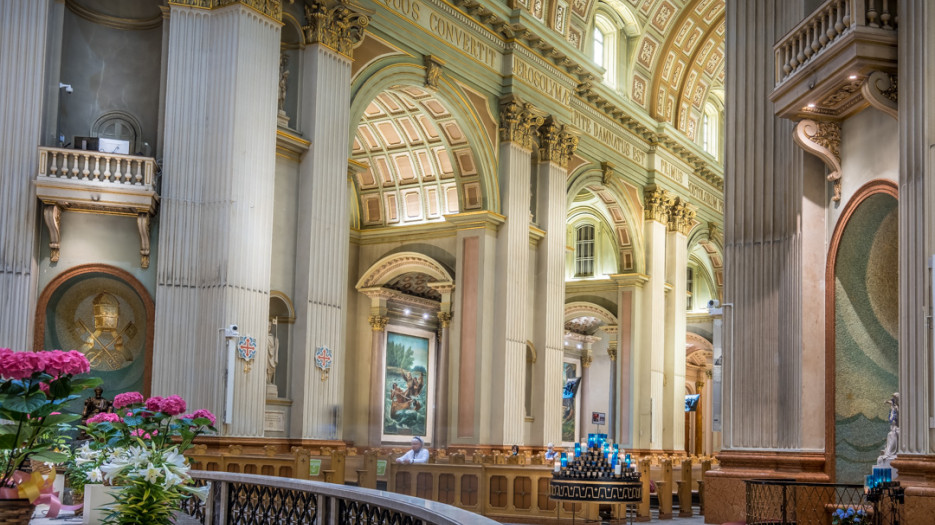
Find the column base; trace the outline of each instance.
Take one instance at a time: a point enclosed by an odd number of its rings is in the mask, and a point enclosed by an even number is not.
[[[744,479],[767,479],[784,478],[812,482],[829,482],[830,478],[825,471],[826,459],[823,452],[808,452],[726,451],[716,455],[721,466],[716,470],[709,470],[704,475],[705,523],[718,524],[745,520],[746,490]]]
[[[900,472],[898,480],[906,490],[902,517],[906,523],[925,523],[930,521],[932,516],[935,512],[935,456],[929,455],[898,455],[896,459],[892,461],[892,467]]]

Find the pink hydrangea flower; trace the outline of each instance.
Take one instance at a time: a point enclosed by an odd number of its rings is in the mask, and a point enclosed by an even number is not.
[[[208,419],[213,427],[216,421],[216,417],[213,413],[206,409],[201,409],[196,411],[191,415],[191,419],[204,418]]]
[[[75,350],[65,351],[57,350],[41,352],[44,362],[44,371],[50,375],[57,377],[61,375],[74,375],[86,373],[90,371],[90,367],[89,362],[86,357],[82,352]]]
[[[153,396],[145,401],[145,405],[146,409],[152,412],[159,412],[161,409],[161,405],[163,401],[163,398],[158,396]]]
[[[160,411],[171,416],[182,414],[186,409],[186,402],[179,395],[172,395],[162,400],[160,407]]]
[[[115,396],[113,403],[114,408],[118,409],[130,405],[144,404],[144,398],[142,394],[138,392],[125,392],[127,393],[122,393]]]
[[[113,413],[100,413],[87,419],[86,424],[94,424],[106,422],[111,423],[118,423],[122,421],[121,417],[117,414]]]
[[[41,391],[43,391],[48,397],[50,394],[50,386],[44,382],[40,382],[39,387]]]
[[[154,429],[151,433],[147,433],[142,429],[136,429],[131,432],[131,436],[136,437],[141,437],[146,440],[151,440],[154,436],[158,435],[158,431]]]
[[[40,353],[34,352],[15,352],[9,349],[0,349],[0,375],[8,379],[24,379],[29,377],[35,372],[43,369],[44,365],[44,358]]]

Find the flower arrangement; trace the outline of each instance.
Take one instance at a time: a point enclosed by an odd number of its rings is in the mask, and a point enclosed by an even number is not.
[[[851,525],[868,524],[871,522],[867,517],[866,511],[862,509],[855,509],[851,507],[845,509],[837,509],[832,515],[832,525]]]
[[[63,463],[68,457],[62,450],[62,430],[81,416],[64,412],[65,406],[77,397],[82,390],[100,385],[101,380],[96,378],[77,379],[73,376],[88,373],[91,368],[86,357],[80,351],[67,351],[15,352],[6,348],[0,348],[0,419],[5,420],[0,426],[0,498],[9,499],[25,498],[35,502],[46,482],[38,472],[28,475],[19,470],[27,460],[50,463]]]
[[[215,416],[207,409],[185,414],[186,402],[178,396],[144,398],[139,392],[129,392],[115,396],[113,405],[116,412],[98,414],[87,421],[86,431],[96,443],[78,451],[88,479],[98,479],[111,484],[125,487],[116,494],[112,512],[105,523],[116,524],[132,523],[165,524],[171,523],[172,515],[182,500],[193,495],[205,497],[204,489],[191,486],[190,468],[184,455],[198,435],[214,431]]]

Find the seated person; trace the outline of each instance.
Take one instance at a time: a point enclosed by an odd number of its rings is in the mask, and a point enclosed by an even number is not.
[[[559,455],[554,449],[554,445],[550,442],[547,447],[547,451],[545,453],[544,459],[547,461],[551,461],[555,459]]]
[[[519,454],[519,449],[518,445],[513,444],[511,451],[511,455],[514,456],[518,456]]]
[[[424,443],[420,437],[414,436],[411,441],[411,450],[408,451],[402,456],[395,461],[398,463],[406,464],[421,463],[427,463],[429,458],[429,450],[423,447]]]

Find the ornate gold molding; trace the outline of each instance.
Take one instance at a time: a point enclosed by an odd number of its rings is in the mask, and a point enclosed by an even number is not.
[[[362,42],[365,30],[370,21],[370,13],[358,6],[350,4],[347,0],[328,1],[322,0],[314,0],[304,6],[306,23],[303,29],[308,44],[322,44],[352,59],[353,50]]]
[[[882,111],[895,119],[898,119],[898,99],[897,76],[880,71],[873,71],[867,78],[861,87],[861,91],[864,97],[871,106]]]
[[[654,185],[648,185],[644,191],[644,219],[659,222],[666,225],[669,221],[669,212],[674,200],[673,195],[666,191]]]
[[[542,162],[551,162],[563,167],[567,167],[569,160],[576,150],[580,139],[567,131],[565,125],[558,124],[552,116],[546,119],[538,131],[540,136],[539,160]]]
[[[169,4],[186,7],[190,7],[204,9],[215,9],[225,7],[236,4],[241,4],[265,16],[275,20],[281,22],[282,18],[282,9],[281,0],[169,0]]]
[[[438,83],[441,77],[442,69],[445,64],[444,61],[432,55],[423,55],[424,64],[426,69],[424,86],[429,89],[436,90],[438,89]]]
[[[794,141],[806,151],[820,158],[828,168],[827,180],[833,182],[833,195],[832,200],[836,202],[841,200],[841,162],[840,153],[841,129],[839,123],[832,121],[817,121],[806,119],[801,121],[796,125],[794,133]]]
[[[389,320],[389,318],[385,316],[376,315],[372,315],[368,317],[368,321],[373,331],[383,331],[385,330]]]
[[[533,148],[535,133],[544,122],[544,118],[540,116],[532,104],[522,102],[513,95],[502,101],[500,108],[500,139],[504,142],[513,142],[528,150]]]
[[[686,201],[681,198],[676,198],[669,209],[668,226],[668,231],[678,232],[687,236],[694,226],[695,222],[696,210]]]
[[[437,317],[442,328],[448,328],[451,320],[452,320],[452,313],[448,312],[441,311],[437,313]]]

